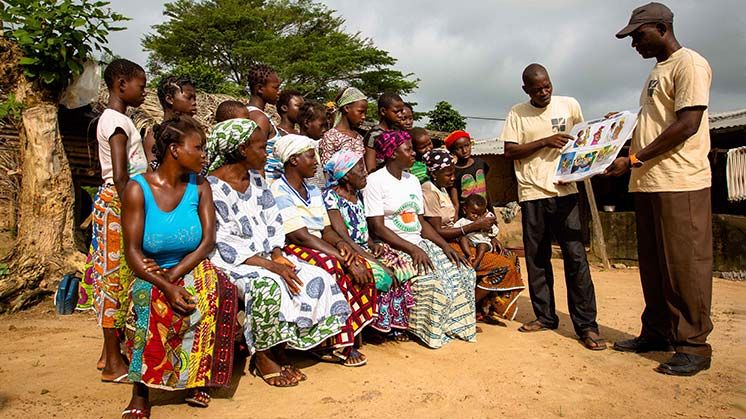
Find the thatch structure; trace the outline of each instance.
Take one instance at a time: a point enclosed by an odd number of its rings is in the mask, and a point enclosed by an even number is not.
[[[150,128],[157,123],[161,122],[163,118],[163,111],[159,102],[155,89],[146,89],[147,95],[145,101],[139,108],[129,108],[127,113],[134,122],[137,128],[141,130]],[[213,94],[202,92],[197,92],[197,113],[194,118],[204,127],[208,130],[215,124],[215,112],[219,104],[227,100],[236,100],[244,103],[248,103],[248,99],[221,94]],[[106,107],[109,95],[106,86],[102,84],[99,93],[98,99],[92,105],[94,112],[100,114]],[[267,112],[272,118],[274,122],[279,123],[280,119],[273,105],[267,105]]]

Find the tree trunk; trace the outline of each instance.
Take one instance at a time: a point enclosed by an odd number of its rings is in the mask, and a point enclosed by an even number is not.
[[[73,216],[74,198],[71,171],[64,150],[58,127],[58,108],[54,103],[44,102],[22,111],[23,128],[20,134],[20,145],[22,174],[17,235],[15,246],[6,258],[11,273],[0,280],[0,312],[16,311],[34,304],[46,295],[53,293],[53,287],[64,272],[75,271],[82,263],[83,255],[74,249],[74,220]]]

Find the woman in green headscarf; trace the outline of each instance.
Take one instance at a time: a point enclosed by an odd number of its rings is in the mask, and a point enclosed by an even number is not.
[[[340,150],[345,149],[363,155],[365,150],[362,136],[356,130],[362,123],[365,119],[368,105],[367,98],[361,91],[353,87],[350,87],[343,90],[335,101],[336,111],[334,127],[325,133],[319,144],[319,152],[322,166],[326,164],[334,153]]]

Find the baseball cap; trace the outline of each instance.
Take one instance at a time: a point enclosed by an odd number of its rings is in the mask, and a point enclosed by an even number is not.
[[[651,3],[641,6],[633,10],[628,25],[619,31],[616,35],[617,38],[621,39],[629,35],[645,23],[657,23],[662,22],[669,23],[673,23],[673,12],[666,6],[660,3],[652,2]]]

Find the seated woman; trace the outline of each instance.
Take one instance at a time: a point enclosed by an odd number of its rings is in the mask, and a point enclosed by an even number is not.
[[[465,255],[459,240],[474,232],[488,232],[496,222],[494,217],[481,217],[462,227],[454,227],[454,220],[456,209],[447,191],[453,186],[455,175],[455,160],[446,149],[434,149],[422,155],[431,180],[422,184],[422,191],[425,208],[425,219],[439,235],[451,242],[451,247],[461,255],[465,256],[471,261],[476,254],[477,247],[465,240],[462,246],[469,246],[469,254]],[[525,287],[521,278],[519,262],[516,255],[501,246],[493,251],[484,254],[480,261],[475,259],[474,264],[477,273],[476,300],[478,311],[478,320],[483,320],[489,323],[502,324],[495,316],[513,320],[517,311],[516,299]]]
[[[404,131],[388,131],[381,134],[375,141],[377,157],[385,161],[385,166],[368,176],[368,183],[363,193],[368,224],[373,234],[394,248],[409,253],[421,276],[412,279],[412,289],[416,304],[410,311],[409,322],[409,331],[431,348],[439,348],[453,338],[459,338],[468,341],[476,341],[475,312],[473,293],[475,282],[475,273],[468,264],[423,218],[422,190],[416,177],[406,172],[415,161],[410,135]]]
[[[417,273],[408,254],[395,250],[383,243],[376,243],[370,238],[368,226],[365,216],[365,207],[360,191],[367,185],[367,173],[365,169],[363,155],[352,151],[340,150],[332,156],[324,167],[328,180],[323,196],[329,218],[333,229],[366,263],[371,270],[376,282],[379,309],[378,316],[371,327],[379,332],[390,333],[395,341],[408,341],[406,331],[408,327],[408,311],[415,304],[408,281]]]
[[[362,331],[364,327],[373,321],[378,312],[376,290],[373,276],[349,245],[332,230],[319,188],[307,183],[304,179],[313,177],[319,164],[315,141],[305,136],[289,135],[279,139],[275,145],[276,158],[284,164],[284,174],[270,187],[280,209],[285,233],[288,242],[285,251],[301,259],[324,269],[335,277],[337,284],[344,294],[353,311],[341,333],[336,336],[329,344],[332,348],[319,355],[322,360],[329,362],[341,362],[345,367],[361,366],[367,364],[367,358],[354,347],[355,336]]]
[[[334,279],[323,270],[283,253],[285,239],[280,212],[265,180],[259,172],[266,165],[266,140],[253,121],[246,119],[232,119],[216,124],[208,138],[208,149],[211,159],[208,180],[212,186],[213,198],[217,215],[217,246],[210,259],[227,273],[244,298],[247,316],[244,325],[244,333],[250,353],[254,354],[250,366],[269,385],[281,387],[294,386],[307,377],[291,364],[284,353],[284,345],[300,350],[308,350],[340,332],[351,311]]]
[[[189,116],[180,116],[154,127],[156,157],[159,165],[155,171],[133,177],[124,190],[122,218],[126,258],[135,278],[130,288],[131,312],[127,322],[127,344],[130,360],[128,379],[134,383],[132,398],[123,414],[123,418],[141,418],[150,416],[148,387],[173,390],[189,389],[187,403],[205,408],[211,399],[204,389],[215,386],[226,386],[230,383],[233,357],[233,338],[237,303],[235,289],[223,274],[206,259],[215,246],[215,214],[210,186],[198,175],[205,163],[204,132]]]

